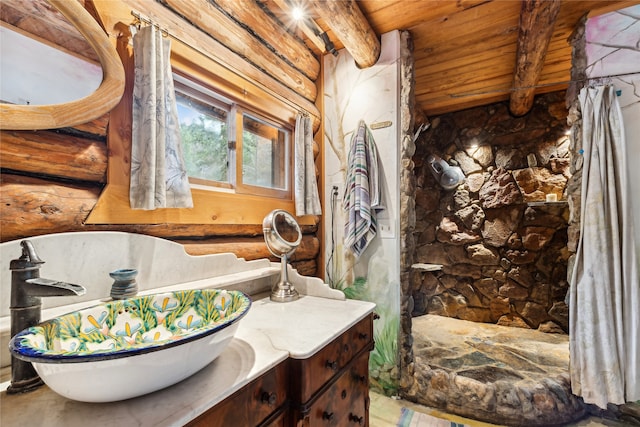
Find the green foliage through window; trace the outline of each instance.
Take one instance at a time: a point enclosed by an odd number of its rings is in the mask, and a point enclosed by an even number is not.
[[[215,110],[183,94],[177,94],[177,99],[184,156],[188,174],[191,177],[210,181],[223,182],[229,182],[228,145],[228,129],[226,121],[226,114],[212,114]]]

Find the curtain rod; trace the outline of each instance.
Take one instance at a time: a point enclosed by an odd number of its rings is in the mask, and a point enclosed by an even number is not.
[[[605,79],[640,74],[639,72],[630,72],[626,73],[615,74],[593,77],[589,77],[581,79],[573,79],[556,82],[537,85],[525,86],[517,89],[513,88],[492,90],[477,92],[472,92],[457,94],[449,94],[449,97],[454,98],[458,98],[490,94],[513,92],[519,90],[540,88],[563,84],[582,82],[587,82],[599,79]]]
[[[216,58],[199,48],[192,45],[178,36],[172,33],[167,29],[162,27],[150,18],[135,10],[131,10],[131,15],[138,20],[158,28],[164,35],[169,36],[200,53],[210,59],[237,75],[247,80],[251,83],[263,90],[303,115],[312,116],[319,120],[320,117],[312,113],[308,112],[303,108],[293,103],[286,98],[276,93],[271,89],[259,82],[249,79],[242,73],[236,70],[228,64],[222,63]]]
[[[162,27],[158,24],[152,21],[152,19],[148,17],[143,15],[137,11],[131,10],[131,15],[135,17],[138,21],[147,23],[148,24],[157,28],[165,37],[169,37],[170,36],[179,40],[175,35],[170,33],[169,30]]]

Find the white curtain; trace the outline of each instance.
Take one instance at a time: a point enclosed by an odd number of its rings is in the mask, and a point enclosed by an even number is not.
[[[583,88],[579,96],[582,113],[582,144],[584,159],[582,174],[581,217],[581,235],[571,279],[569,299],[570,315],[570,369],[573,394],[583,397],[585,402],[595,404],[604,409],[608,403],[620,404],[640,399],[640,287],[635,249],[632,213],[627,168],[626,145],[621,112],[613,86]]]
[[[296,214],[297,216],[310,215],[321,215],[322,211],[319,196],[315,171],[315,165],[313,153],[313,132],[311,120],[308,116],[299,114],[296,119],[294,148],[295,152],[294,172],[295,178],[294,190]]]
[[[150,210],[158,208],[191,208],[193,205],[188,178],[183,158],[179,125],[170,60],[170,39],[163,37],[160,30],[152,25],[139,30],[133,38],[135,69],[133,96],[132,150],[131,159],[130,198],[130,208]]]

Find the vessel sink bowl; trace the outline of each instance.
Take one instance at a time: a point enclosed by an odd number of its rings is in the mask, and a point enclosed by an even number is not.
[[[194,374],[217,358],[234,336],[240,320],[248,311],[252,302],[243,292],[212,289],[168,292],[111,301],[60,316],[19,332],[10,341],[10,350],[15,357],[31,362],[44,383],[57,393],[70,399],[88,402],[107,402],[132,398],[170,386]]]

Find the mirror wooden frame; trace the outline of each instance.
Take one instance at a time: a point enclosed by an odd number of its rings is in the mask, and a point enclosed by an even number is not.
[[[125,81],[125,75],[122,63],[114,47],[105,32],[91,15],[84,8],[78,1],[60,0],[48,0],[56,9],[66,17],[85,38],[91,47],[95,50],[101,64],[103,73],[103,79],[97,90],[89,96],[68,103],[47,105],[28,105],[0,104],[0,129],[9,130],[35,130],[50,129],[73,126],[86,123],[104,115],[117,105],[124,93]]]

